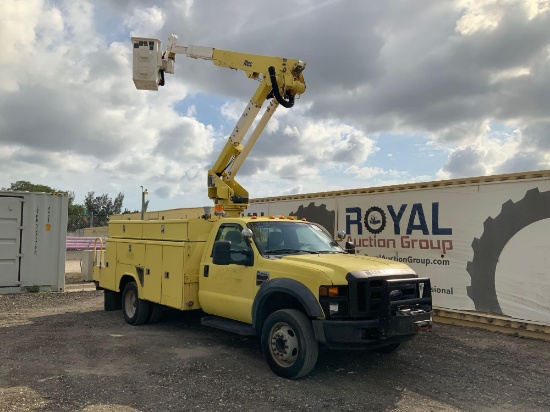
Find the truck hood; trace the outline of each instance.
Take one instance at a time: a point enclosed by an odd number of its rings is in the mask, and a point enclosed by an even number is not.
[[[310,265],[314,265],[321,270],[332,280],[333,284],[347,284],[346,275],[351,272],[380,271],[372,273],[373,276],[387,275],[399,273],[400,274],[415,274],[415,271],[405,264],[390,260],[366,256],[339,254],[302,254],[298,255],[288,255],[281,258],[282,261],[291,262],[298,262]],[[368,272],[365,276],[369,276]]]

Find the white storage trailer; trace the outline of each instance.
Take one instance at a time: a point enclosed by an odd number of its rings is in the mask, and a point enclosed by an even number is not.
[[[65,286],[65,266],[66,238],[68,207],[68,197],[66,193],[54,194],[30,192],[0,191],[0,293],[15,293],[31,291],[62,291]]]

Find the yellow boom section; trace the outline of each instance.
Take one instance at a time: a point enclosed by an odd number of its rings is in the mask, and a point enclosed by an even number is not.
[[[300,60],[243,53],[199,46],[178,47],[178,37],[174,35],[169,38],[166,52],[160,52],[160,40],[132,37],[134,48],[134,83],[138,89],[157,90],[159,85],[164,85],[164,73],[174,73],[175,54],[183,54],[189,57],[210,60],[218,66],[244,71],[248,78],[261,81],[228,139],[226,144],[213,166],[208,172],[208,196],[217,205],[222,205],[227,217],[238,217],[249,205],[249,196],[247,191],[233,179],[279,104],[289,108],[293,106],[295,96],[304,93],[306,88],[302,73],[306,64]],[[265,101],[265,99],[273,98],[244,145],[241,143],[251,127]]]

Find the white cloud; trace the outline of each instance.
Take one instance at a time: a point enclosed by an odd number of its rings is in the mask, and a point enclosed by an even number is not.
[[[231,102],[225,102],[222,106],[220,112],[224,118],[230,121],[237,122],[240,118],[246,106],[246,103],[233,101]]]
[[[481,136],[451,150],[447,163],[437,173],[437,178],[444,179],[474,176],[480,176],[521,171],[529,171],[550,167],[548,152],[544,153],[536,150],[536,146],[531,144],[518,130],[504,138],[487,135]]]
[[[498,27],[499,24],[506,14],[507,10],[514,9],[525,14],[528,20],[532,20],[540,14],[544,14],[550,10],[550,2],[546,0],[524,0],[520,1],[514,0],[459,0],[457,6],[465,11],[457,23],[456,28],[459,33],[465,35],[469,35],[480,30],[492,30]]]
[[[130,30],[131,36],[142,37],[152,37],[152,34],[157,32],[162,29],[165,19],[165,14],[162,8],[155,6],[150,7],[140,8],[138,7],[134,8],[131,14],[123,17],[123,25]]]
[[[141,184],[150,188],[151,208],[206,205],[205,174],[227,138],[227,123],[236,124],[257,85],[241,73],[222,69],[207,62],[177,57],[176,74],[167,77],[167,86],[155,93],[135,90],[131,77],[132,52],[129,35],[166,39],[172,31],[180,36],[182,45],[197,44],[253,53],[299,58],[308,62],[304,75],[308,88],[292,109],[279,108],[240,171],[239,179],[254,197],[443,178],[550,168],[550,123],[547,112],[550,105],[550,2],[537,0],[427,1],[420,6],[410,3],[329,1],[281,0],[277,8],[295,11],[264,24],[265,10],[262,4],[251,3],[244,10],[233,1],[223,2],[212,8],[207,2],[143,0],[138,3],[109,0],[5,0],[0,3],[0,37],[4,46],[0,59],[0,187],[22,179],[75,191],[79,202],[89,189],[101,193],[126,189],[129,209],[139,208]],[[448,153],[447,159],[428,170],[413,162],[395,167],[402,148],[391,141],[391,135],[420,140],[432,151],[414,150],[414,159]],[[217,110],[205,102],[211,96],[226,103]],[[189,93],[202,96],[188,106]],[[331,31],[335,21],[347,22]],[[175,110],[178,105],[186,108],[183,114]]]

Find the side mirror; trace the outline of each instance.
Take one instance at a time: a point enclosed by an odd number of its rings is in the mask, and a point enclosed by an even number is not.
[[[346,232],[343,230],[338,230],[336,235],[338,240],[340,241],[344,240],[346,236]]]
[[[231,255],[231,243],[228,241],[220,241],[222,240],[214,242],[213,255],[213,263],[219,265],[230,265]]]
[[[355,246],[356,245],[351,242],[346,242],[345,245],[345,249],[348,253],[352,254],[354,254],[356,253]]]
[[[252,250],[231,250],[231,241],[224,241],[220,240],[215,242],[214,245],[212,259],[213,257],[213,264],[220,265],[238,264],[246,266],[253,266],[254,262],[254,255]]]
[[[254,254],[252,250],[247,250],[243,251],[237,252],[245,256],[245,260],[243,262],[244,266],[253,266],[254,264]]]

